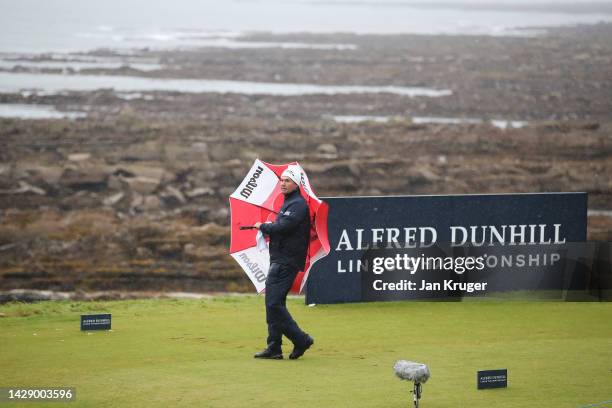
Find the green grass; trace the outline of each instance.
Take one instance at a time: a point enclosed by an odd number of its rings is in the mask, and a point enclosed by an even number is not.
[[[9,304],[0,306],[0,363],[0,387],[76,387],[77,399],[68,406],[91,407],[166,407],[183,406],[206,407],[409,407],[411,385],[394,377],[392,366],[398,358],[428,363],[433,376],[424,387],[421,407],[580,407],[612,400],[612,303],[521,302],[406,302],[305,306],[302,299],[289,299],[289,306],[297,321],[315,337],[315,345],[301,360],[263,361],[253,359],[251,354],[263,348],[266,334],[263,297],[220,297],[201,300],[144,300],[105,302],[49,302],[33,304]],[[476,370],[508,368],[509,388],[477,391]],[[79,314],[107,312],[113,314],[113,330],[108,332],[79,332]],[[5,403],[1,406],[43,406],[35,403]],[[47,403],[52,408],[65,404]]]

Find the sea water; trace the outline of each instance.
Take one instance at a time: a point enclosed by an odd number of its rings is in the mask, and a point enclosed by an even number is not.
[[[431,2],[412,0],[396,1],[356,0],[350,1],[318,0],[302,1],[270,0],[114,0],[94,1],[72,0],[0,0],[0,53],[13,52],[21,53],[72,52],[103,48],[117,49],[194,47],[226,43],[232,46],[244,33],[255,32],[371,33],[384,34],[398,33],[439,34],[530,35],[538,33],[543,27],[612,21],[612,0],[592,2],[584,1],[515,0],[510,2],[487,0],[450,0]]]

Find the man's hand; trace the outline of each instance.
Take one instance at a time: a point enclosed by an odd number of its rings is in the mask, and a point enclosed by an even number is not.
[[[260,222],[256,222],[254,225],[254,227],[258,230],[259,230],[262,223]]]

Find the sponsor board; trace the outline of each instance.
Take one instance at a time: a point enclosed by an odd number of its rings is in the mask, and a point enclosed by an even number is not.
[[[507,388],[508,382],[508,376],[507,369],[499,369],[497,370],[482,370],[477,372],[477,389],[505,388]]]
[[[94,315],[81,315],[80,323],[80,327],[81,331],[100,330],[111,330],[111,322],[112,318],[111,314],[98,314]]]
[[[586,240],[587,193],[542,193],[538,194],[510,194],[325,198],[329,206],[328,228],[331,250],[329,255],[317,263],[311,270],[307,285],[306,300],[307,304],[412,299],[455,299],[467,296],[488,296],[492,294],[525,293],[544,293],[568,300],[568,293],[587,290],[591,278],[583,262]]]

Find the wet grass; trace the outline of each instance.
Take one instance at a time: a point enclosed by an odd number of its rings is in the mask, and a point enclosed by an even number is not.
[[[165,407],[169,406],[236,407],[282,406],[287,407],[409,407],[410,385],[394,377],[392,367],[397,358],[425,362],[431,368],[432,378],[424,387],[422,407],[580,407],[612,399],[612,303],[512,302],[495,301],[454,303],[410,302],[304,306],[301,297],[288,300],[297,321],[316,338],[314,348],[298,361],[258,361],[251,354],[263,348],[266,332],[262,297],[252,296],[229,296],[194,300],[140,300],[101,302],[47,302],[30,304],[12,303],[0,307],[0,387],[76,387],[76,401],[70,406],[89,407]],[[509,388],[483,391],[476,390],[476,370],[508,368]],[[113,331],[79,332],[79,314],[113,313]]]

